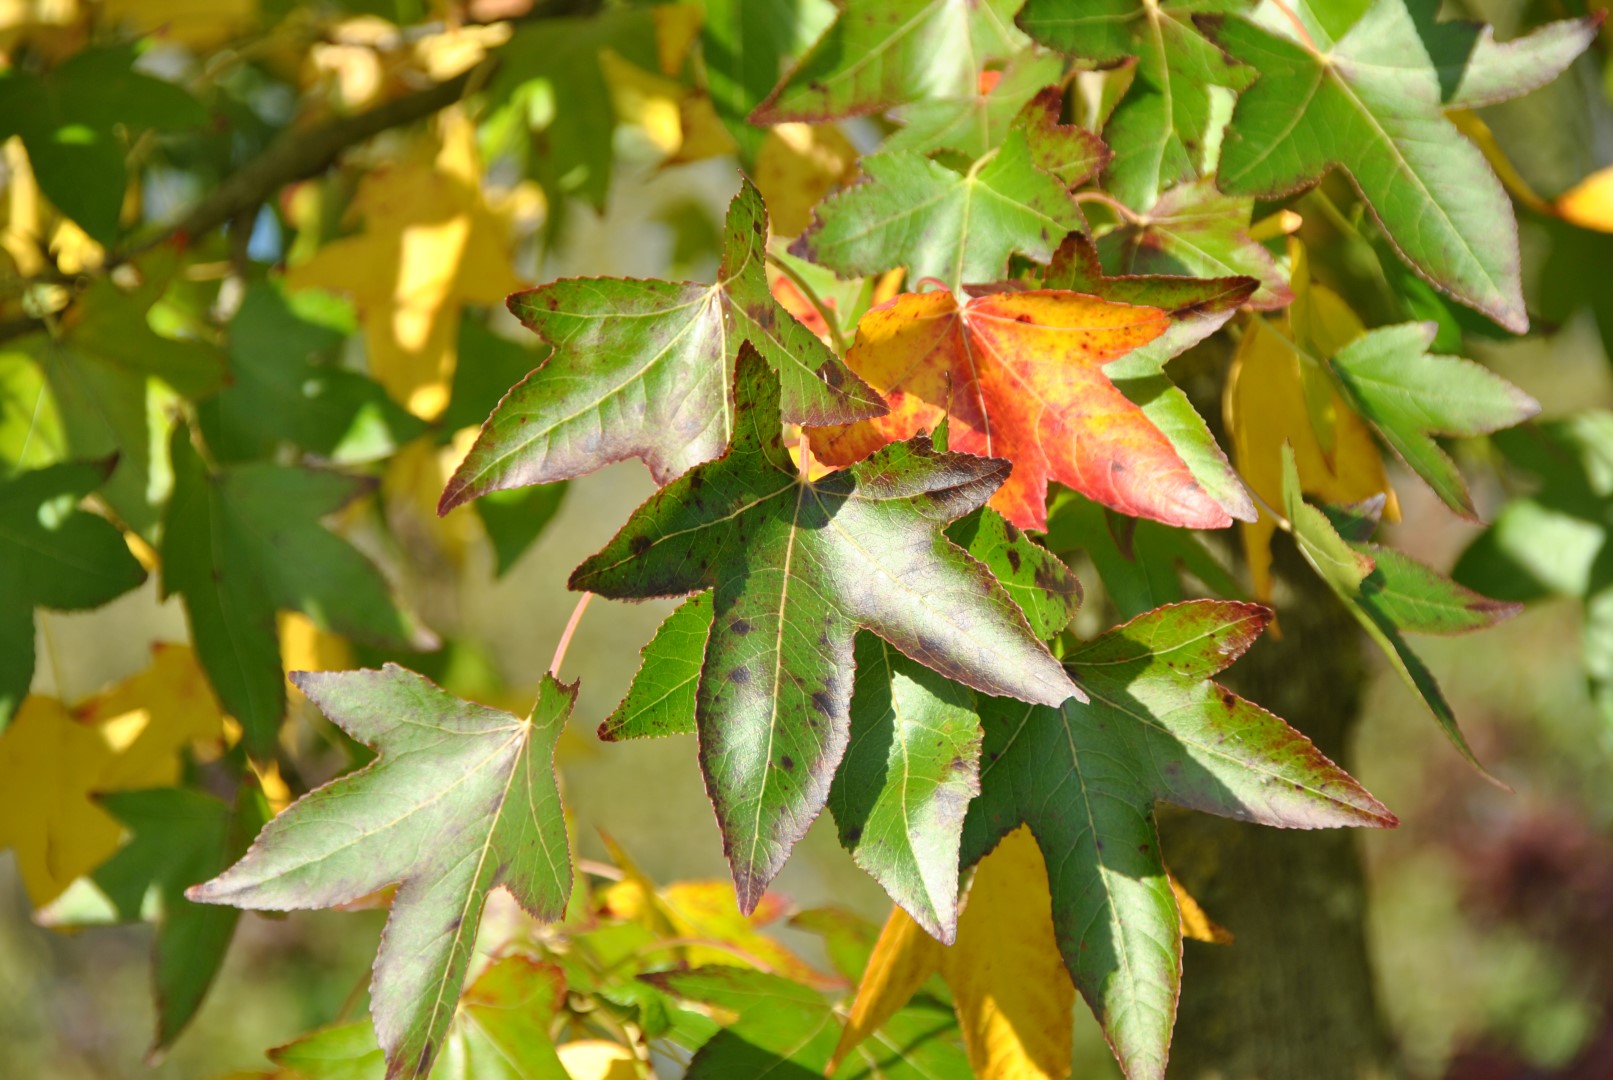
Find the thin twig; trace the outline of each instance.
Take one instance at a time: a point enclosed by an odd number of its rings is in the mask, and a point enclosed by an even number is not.
[[[834,349],[839,356],[844,357],[848,350],[848,346],[839,327],[834,311],[821,300],[815,291],[793,267],[769,252],[766,256],[766,261],[775,267],[789,280],[793,283],[807,301],[816,309],[829,331]]]
[[[549,674],[558,679],[561,666],[564,660],[574,634],[589,603],[595,594],[584,591],[577,602],[559,641],[549,669]]]

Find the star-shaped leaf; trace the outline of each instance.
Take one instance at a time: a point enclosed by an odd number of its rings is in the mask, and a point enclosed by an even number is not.
[[[959,842],[967,802],[978,789],[979,737],[975,694],[967,687],[943,679],[872,634],[861,633],[855,644],[856,678],[850,709],[850,741],[828,796],[843,845],[891,897],[939,939],[951,940],[956,922]],[[713,618],[711,593],[700,593],[670,615],[644,650],[641,666],[621,704],[600,727],[600,738],[611,740],[695,733],[696,691]],[[1059,559],[988,508],[981,508],[948,527],[946,535],[989,568],[1019,606],[1037,637],[1049,639],[1065,629],[1079,608],[1079,581]]]
[[[1146,214],[1101,237],[1098,243],[1104,269],[1111,274],[1156,274],[1201,277],[1248,276],[1261,284],[1247,303],[1256,310],[1273,310],[1287,305],[1294,298],[1286,277],[1269,252],[1250,237],[1248,229],[1254,200],[1230,197],[1217,191],[1211,179],[1180,184],[1166,192]]]
[[[261,462],[210,469],[192,445],[190,431],[181,423],[170,441],[175,487],[165,514],[161,547],[164,594],[181,594],[196,651],[225,709],[242,723],[251,753],[270,754],[287,703],[275,617],[276,610],[302,611],[322,629],[383,645],[429,647],[435,639],[396,608],[385,579],[366,558],[320,524],[320,518],[336,512],[371,487],[365,480],[333,472]]]
[[[1488,26],[1435,22],[1436,0],[1382,0],[1348,9],[1298,0],[1290,7],[1267,0],[1249,20],[1229,19],[1214,26],[1215,38],[1233,57],[1258,69],[1261,77],[1238,99],[1222,150],[1216,183],[1229,194],[1271,198],[1314,182],[1335,165],[1348,173],[1402,257],[1432,284],[1517,333],[1529,327],[1521,289],[1516,227],[1505,191],[1477,148],[1461,135],[1442,110],[1495,104],[1548,83],[1589,45],[1601,20],[1594,18],[1552,23],[1517,41],[1497,45]]]
[[[1085,222],[1064,184],[1035,165],[1025,130],[1011,130],[1000,147],[961,172],[909,150],[878,154],[862,162],[868,179],[822,201],[808,230],[790,248],[791,253],[829,268],[843,276],[869,275],[895,267],[907,267],[911,280],[934,278],[957,290],[962,284],[994,282],[1004,274],[1009,256],[1016,252],[1045,263],[1068,232],[1081,230]]]
[[[1110,143],[1117,149],[1104,188],[1134,208],[1148,210],[1166,188],[1204,174],[1212,119],[1211,86],[1239,92],[1253,80],[1255,71],[1232,61],[1192,25],[1194,16],[1230,14],[1248,8],[1252,0],[1104,0],[1076,5],[1056,0],[1030,0],[1018,17],[1018,24],[1037,41],[1099,66],[1113,66],[1135,55],[1137,62],[1133,85],[1104,128]]]
[[[192,900],[258,910],[304,910],[345,904],[392,884],[399,886],[375,962],[370,1007],[379,1043],[386,1053],[388,1078],[425,1078],[453,1019],[487,894],[502,886],[534,917],[549,921],[561,917],[571,889],[571,856],[551,760],[577,692],[546,675],[529,719],[458,700],[417,674],[390,664],[381,670],[296,674],[296,684],[331,720],[379,753],[374,762],[305,796],[269,823],[240,862],[216,878],[186,892]]]
[[[641,457],[659,485],[720,454],[728,443],[734,422],[727,393],[740,342],[749,341],[777,374],[783,386],[782,411],[787,420],[806,423],[867,417],[884,410],[878,396],[846,369],[837,356],[772,298],[765,272],[766,212],[757,189],[747,181],[729,207],[722,268],[714,285],[616,279],[575,279],[556,282],[510,298],[511,311],[556,346],[552,357],[504,398],[444,491],[439,508],[442,513],[489,491],[569,479],[625,458]]]
[[[1192,278],[1173,276],[1104,276],[1095,250],[1084,236],[1071,236],[1059,250],[1042,281],[1043,287],[1089,294],[1110,301],[1161,308],[1172,315],[1169,328],[1158,337],[1106,366],[1103,374],[1164,433],[1205,491],[1235,519],[1253,520],[1254,504],[1206,424],[1185,396],[1163,373],[1163,364],[1219,330],[1254,293],[1259,284],[1249,277]]]
[[[1518,613],[1522,606],[1482,597],[1395,550],[1364,542],[1364,536],[1343,536],[1335,518],[1304,501],[1294,450],[1283,446],[1283,508],[1299,550],[1376,643],[1399,675],[1420,699],[1464,758],[1489,779],[1459,729],[1454,713],[1431,671],[1405,640],[1402,632],[1449,635],[1486,628]],[[1377,520],[1368,517],[1362,531],[1369,535]]]
[[[138,586],[147,576],[126,545],[118,529],[104,518],[76,508],[82,498],[103,485],[116,463],[110,459],[103,462],[72,462],[19,473],[0,481],[0,730],[4,727],[28,691],[34,671],[35,651],[34,607],[76,611],[97,607]]]
[[[1027,40],[1012,24],[1013,14],[1024,0],[846,0],[836,21],[751,116],[753,124],[774,124],[788,120],[815,121],[884,110],[923,99],[964,97],[976,90],[980,74],[989,61],[1018,54]]]
[[[692,470],[647,500],[606,548],[576,568],[570,587],[616,597],[670,596],[714,588],[714,621],[695,695],[701,762],[723,834],[742,909],[749,912],[827,798],[830,779],[845,749],[850,723],[853,637],[857,628],[869,629],[904,653],[955,681],[994,693],[1054,704],[1075,691],[991,573],[940,534],[946,523],[982,505],[1007,472],[1006,462],[932,451],[927,437],[889,446],[849,469],[806,482],[784,448],[777,421],[778,379],[750,348],[743,350],[736,375],[734,440],[723,459]]]
[[[1305,739],[1277,718],[1210,681],[1251,645],[1271,618],[1264,607],[1219,601],[1199,601],[1157,609],[1067,653],[1064,662],[1092,699],[1053,709],[998,700],[981,702],[985,737],[981,796],[972,804],[965,830],[964,864],[977,860],[1022,822],[1029,825],[1047,861],[1057,942],[1076,984],[1093,1009],[1129,1078],[1141,1080],[1163,1076],[1180,978],[1179,912],[1161,859],[1152,813],[1156,800],[1248,821],[1293,828],[1393,825],[1393,816]]]
[[[1479,436],[1521,423],[1539,412],[1539,404],[1512,384],[1469,360],[1427,354],[1438,328],[1431,322],[1377,328],[1339,351],[1329,363],[1349,401],[1395,451],[1453,511],[1471,519],[1478,516],[1466,484],[1455,465],[1431,436]]]
[[[813,451],[830,464],[845,464],[949,417],[951,446],[964,452],[1004,458],[1014,463],[1013,471],[991,505],[1020,528],[1045,529],[1047,485],[1053,479],[1125,513],[1192,527],[1222,528],[1232,519],[1203,489],[1166,436],[1108,379],[1103,366],[1160,337],[1170,327],[1170,315],[1158,309],[1111,302],[1078,293],[1054,290],[991,294],[960,302],[945,290],[902,295],[866,313],[847,359],[850,366],[887,396],[890,414],[846,427],[812,430]]]
[[[1062,81],[1064,64],[1058,56],[1039,50],[1028,50],[1015,55],[1000,72],[988,73],[959,97],[924,98],[891,110],[890,117],[903,125],[881,143],[881,152],[904,150],[926,154],[945,149],[957,151],[976,159],[1002,143],[1016,114],[1044,88]]]

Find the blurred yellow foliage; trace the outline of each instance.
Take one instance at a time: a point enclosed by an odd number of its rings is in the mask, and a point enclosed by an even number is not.
[[[217,742],[224,737],[224,718],[189,646],[160,644],[154,645],[152,666],[71,710],[56,699],[40,695],[26,697],[11,725],[0,736],[0,849],[12,848],[30,901],[37,909],[56,898],[77,878],[89,872],[117,850],[122,827],[93,800],[94,793],[168,786],[180,780],[180,751],[191,742]]]
[[[434,419],[447,406],[462,308],[468,304],[496,306],[524,284],[514,271],[508,223],[491,209],[483,195],[473,124],[456,109],[442,114],[439,145],[365,173],[350,212],[364,224],[362,233],[332,241],[286,275],[291,289],[318,287],[351,295],[358,311],[373,375],[395,399],[424,419]]]

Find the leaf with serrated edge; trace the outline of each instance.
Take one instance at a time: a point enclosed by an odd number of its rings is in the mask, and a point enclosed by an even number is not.
[[[1251,498],[1206,425],[1183,392],[1163,374],[1163,364],[1219,330],[1254,293],[1259,283],[1250,277],[1193,278],[1173,276],[1104,276],[1095,249],[1084,236],[1072,236],[1059,248],[1041,284],[1047,289],[1066,289],[1117,302],[1155,307],[1171,313],[1169,328],[1157,338],[1105,366],[1104,373],[1165,434],[1202,487],[1233,518],[1250,522],[1257,514]]]
[[[990,294],[962,302],[945,290],[901,295],[864,315],[847,362],[886,396],[892,407],[888,415],[846,427],[811,430],[813,450],[824,462],[845,465],[886,444],[949,420],[953,449],[1012,460],[1014,470],[991,506],[1020,528],[1046,529],[1046,485],[1055,480],[1125,513],[1190,527],[1219,528],[1231,523],[1230,515],[1205,492],[1164,434],[1107,378],[1103,366],[1160,337],[1170,326],[1170,316],[1159,309],[1116,303],[1068,291],[1051,290]]]
[[[1350,403],[1453,511],[1472,520],[1477,514],[1462,474],[1430,435],[1478,436],[1520,423],[1539,413],[1539,403],[1504,379],[1469,360],[1427,354],[1438,328],[1431,322],[1377,328],[1339,351],[1329,363]]]
[[[983,504],[1008,471],[1005,462],[933,451],[925,437],[893,445],[852,467],[809,482],[800,476],[779,434],[777,379],[751,348],[744,348],[736,374],[734,442],[722,460],[693,469],[646,501],[608,545],[573,571],[570,587],[618,598],[673,596],[714,588],[714,619],[695,699],[701,759],[743,910],[749,912],[823,804],[848,737],[853,635],[858,627],[873,631],[905,653],[949,678],[989,692],[1058,703],[1076,691],[990,572],[942,536],[944,525]]]
[[[1062,182],[1035,165],[1025,130],[1011,130],[1000,147],[962,174],[913,151],[892,151],[863,159],[862,166],[867,179],[822,201],[811,225],[790,247],[790,252],[847,276],[867,275],[903,266],[914,281],[933,277],[955,291],[964,284],[991,282],[1003,276],[1010,255],[1017,252],[1044,263],[1067,234],[1083,227],[1081,212]]]
[[[568,842],[551,760],[577,692],[546,675],[529,720],[462,701],[413,673],[389,663],[383,670],[296,674],[295,683],[330,719],[380,754],[374,762],[305,796],[269,824],[243,859],[220,876],[186,892],[192,900],[260,910],[314,909],[347,903],[392,884],[399,886],[375,962],[370,1008],[391,1078],[423,1078],[429,1073],[455,1010],[485,901],[492,888],[503,887],[535,918],[554,921],[563,913],[572,883]]]
[[[994,80],[981,79],[977,85],[968,87],[960,97],[925,98],[892,110],[889,117],[903,125],[881,143],[881,151],[909,150],[925,154],[948,148],[978,158],[1002,142],[1016,114],[1044,88],[1062,80],[1064,62],[1054,54],[1031,49],[1012,58]]]
[[[1091,704],[1068,702],[1061,710],[982,699],[985,738],[981,796],[972,804],[965,828],[964,861],[967,866],[1022,823],[1030,825],[1049,867],[1053,915],[1060,950],[1077,986],[1097,1015],[1122,1066],[1133,1080],[1163,1076],[1180,979],[1180,920],[1160,855],[1152,814],[1156,800],[1247,821],[1297,828],[1392,825],[1394,816],[1283,721],[1210,681],[1252,644],[1271,618],[1264,607],[1221,601],[1200,601],[1159,608],[1068,652],[1064,662],[1091,697]]]
[[[1469,23],[1435,23],[1435,0],[1376,0],[1348,27],[1327,25],[1328,8],[1311,0],[1293,0],[1292,7],[1266,0],[1248,21],[1234,18],[1214,25],[1215,40],[1235,58],[1258,68],[1261,77],[1239,97],[1224,141],[1216,183],[1228,194],[1273,198],[1315,182],[1336,165],[1349,174],[1401,256],[1432,284],[1517,333],[1529,328],[1521,290],[1517,230],[1506,193],[1479,151],[1444,115],[1443,109],[1498,103],[1550,81],[1592,42],[1600,18],[1551,23],[1525,38],[1498,46],[1488,28]]]
[[[714,285],[621,279],[567,279],[510,297],[510,310],[555,346],[554,354],[502,400],[442,494],[440,514],[489,491],[569,479],[627,458],[641,457],[661,486],[693,466],[717,457],[728,443],[734,419],[727,404],[731,377],[740,342],[750,342],[782,380],[784,418],[801,423],[845,422],[880,414],[884,405],[822,342],[772,298],[765,271],[766,213],[757,189],[747,181],[728,209],[724,261]]]
[[[1016,21],[1033,39],[1104,68],[1136,55],[1135,79],[1105,129],[1117,152],[1104,185],[1107,191],[1138,209],[1148,210],[1165,188],[1203,174],[1212,117],[1210,86],[1240,91],[1254,79],[1254,70],[1234,63],[1190,22],[1195,15],[1233,13],[1249,7],[1252,0],[1110,0],[1073,4],[1058,0],[1029,0]]]
[[[1027,41],[1011,22],[1019,0],[846,0],[837,19],[750,117],[752,124],[774,124],[791,120],[811,122],[878,111],[920,100],[964,96],[975,89],[979,75],[989,61],[1019,53]]]

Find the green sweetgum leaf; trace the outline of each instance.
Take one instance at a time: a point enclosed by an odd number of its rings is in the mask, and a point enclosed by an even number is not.
[[[348,334],[304,316],[276,285],[260,283],[250,286],[229,326],[229,386],[197,409],[201,430],[219,460],[235,462],[269,458],[282,440],[335,463],[354,463],[384,458],[426,430],[426,424],[396,404],[376,381],[330,362]]]
[[[1200,33],[1191,20],[1198,15],[1225,15],[1248,9],[1252,0],[1102,0],[1073,4],[1063,0],[1029,0],[1017,22],[1033,39],[1098,66],[1114,66],[1133,56],[1138,59],[1131,87],[1104,128],[1116,154],[1106,177],[1106,190],[1137,210],[1148,210],[1167,187],[1204,175],[1210,164],[1205,159],[1211,140],[1212,108],[1210,86],[1218,86],[1236,93],[1252,82],[1256,72],[1233,61]]]
[[[147,574],[130,552],[117,528],[104,518],[76,508],[81,499],[104,484],[116,463],[110,459],[100,462],[70,462],[18,473],[0,481],[0,728],[4,727],[29,690],[35,663],[34,607],[76,612],[98,607],[142,584]]]
[[[1603,410],[1590,410],[1566,418],[1505,432],[1492,440],[1511,464],[1539,478],[1540,488],[1529,496],[1509,499],[1494,521],[1461,555],[1452,576],[1464,585],[1506,600],[1533,601],[1552,595],[1576,598],[1582,605],[1581,649],[1592,696],[1604,717],[1613,718],[1613,545],[1609,545],[1609,522],[1613,520],[1613,415]]]
[[[1257,291],[1258,283],[1250,277],[1193,278],[1169,276],[1105,276],[1094,248],[1084,236],[1072,236],[1058,249],[1041,286],[1084,293],[1112,301],[1159,308],[1171,314],[1170,326],[1161,336],[1106,366],[1103,372],[1126,397],[1141,408],[1145,416],[1166,435],[1202,488],[1232,517],[1251,522],[1257,517],[1252,500],[1203,420],[1180,389],[1163,372],[1164,363],[1213,334]]]
[[[1328,515],[1303,501],[1293,450],[1284,444],[1284,512],[1301,553],[1350,610],[1410,688],[1417,693],[1453,744],[1474,767],[1484,772],[1459,729],[1454,713],[1432,674],[1405,640],[1401,633],[1456,634],[1484,628],[1516,614],[1522,607],[1481,596],[1392,549],[1344,538]]]
[[[204,124],[207,112],[179,86],[132,70],[139,50],[131,43],[81,49],[42,76],[13,71],[0,78],[0,140],[20,135],[41,191],[101,245],[111,247],[118,237],[118,221],[128,181],[125,159],[127,146],[118,129],[176,131]]]
[[[1344,348],[1328,362],[1353,408],[1374,426],[1382,437],[1454,512],[1471,519],[1477,516],[1466,484],[1455,465],[1431,436],[1479,436],[1521,423],[1539,412],[1539,404],[1512,384],[1475,363],[1454,357],[1427,355],[1438,328],[1431,322],[1376,328]]]
[[[491,889],[502,886],[535,918],[554,921],[564,913],[572,878],[567,836],[551,757],[577,691],[546,675],[528,719],[462,701],[408,670],[389,664],[382,670],[295,674],[296,684],[335,724],[379,753],[372,763],[305,796],[268,824],[242,860],[216,878],[186,892],[192,900],[258,910],[296,910],[339,906],[395,883],[398,887],[374,966],[370,1008],[379,1044],[385,1050],[388,1079],[427,1077],[452,1023],[484,904]]]
[[[692,469],[644,503],[607,547],[574,570],[570,587],[620,598],[679,595],[714,588],[714,621],[695,694],[701,763],[722,830],[742,910],[749,912],[826,800],[830,779],[845,750],[850,719],[852,645],[856,628],[871,630],[906,654],[955,681],[987,691],[1057,704],[1075,692],[1058,664],[1035,639],[1019,610],[988,571],[941,535],[945,524],[981,506],[1007,474],[1005,462],[933,451],[925,437],[887,446],[862,462],[813,482],[803,481],[779,437],[777,379],[751,348],[743,350],[736,378],[734,441],[723,459]]]
[[[640,977],[669,995],[717,1007],[735,1016],[734,1022],[723,1027],[699,1047],[685,1075],[690,1080],[768,1076],[786,1080],[822,1079],[840,1034],[841,1020],[830,1002],[819,993],[777,976],[737,967],[707,966],[686,971],[649,974]],[[893,1016],[830,1075],[837,1080],[965,1080],[972,1074],[959,1040],[952,1009],[922,996]]]
[[[624,458],[641,457],[659,485],[722,452],[735,422],[727,401],[730,377],[741,342],[750,342],[779,376],[784,418],[809,425],[882,415],[886,405],[834,353],[772,298],[764,267],[767,221],[760,193],[747,180],[729,208],[723,264],[714,285],[618,279],[562,280],[510,298],[511,311],[555,346],[553,356],[505,396],[445,489],[438,510],[443,513],[486,492],[573,478]]]
[[[1285,274],[1265,247],[1251,239],[1248,231],[1254,200],[1220,194],[1210,179],[1180,184],[1166,192],[1143,218],[1109,232],[1099,239],[1098,246],[1105,272],[1123,275],[1181,275],[1197,278],[1240,276],[1257,279],[1259,286],[1247,302],[1255,310],[1273,310],[1287,305],[1294,299]]]
[[[977,90],[979,75],[989,61],[1016,56],[1028,41],[1012,24],[1013,15],[1024,0],[846,0],[837,20],[750,117],[754,124],[774,124],[786,121],[817,121],[884,110],[924,99],[966,97]]]
[[[843,845],[895,900],[938,939],[952,940],[957,918],[959,841],[967,802],[978,789],[979,729],[973,690],[938,676],[871,634],[860,633],[854,647],[856,675],[850,710],[850,740],[828,797]],[[600,737],[613,740],[696,733],[696,691],[713,618],[712,593],[700,593],[673,612],[644,650],[641,667],[621,705],[600,727]],[[945,534],[989,568],[1023,612],[1037,637],[1049,639],[1067,627],[1080,605],[1079,582],[1063,563],[991,509],[982,507],[950,526]]]
[[[257,462],[210,469],[192,444],[189,430],[181,423],[170,440],[175,486],[165,513],[161,545],[163,593],[181,595],[197,654],[224,708],[241,722],[251,754],[271,755],[286,705],[283,670],[275,619],[276,610],[300,610],[322,628],[383,646],[427,648],[436,640],[396,608],[385,579],[365,557],[319,523],[322,517],[336,512],[370,488],[368,481],[334,472]]]
[[[1100,138],[1079,125],[1060,123],[1065,93],[1057,86],[1048,86],[1034,96],[1013,118],[1010,129],[1024,132],[1033,164],[1056,179],[1067,188],[1074,189],[1096,176],[1112,158],[1113,154]]]
[[[1063,80],[1063,61],[1055,55],[1034,49],[1019,53],[1006,64],[995,83],[983,90],[978,82],[957,96],[921,99],[891,110],[889,117],[903,126],[885,139],[880,148],[882,152],[903,150],[926,154],[941,150],[954,150],[975,159],[1001,144],[1015,116],[1044,88]]]
[[[131,831],[129,839],[112,857],[35,916],[41,924],[56,927],[79,927],[150,919],[157,923],[152,966],[157,1008],[157,1031],[152,1053],[168,1048],[194,1016],[223,961],[240,912],[191,902],[184,897],[185,888],[215,876],[244,853],[251,838],[271,816],[259,791],[244,784],[234,807],[201,792],[176,787],[101,794],[97,800]]]
[[[1403,259],[1430,283],[1517,333],[1529,327],[1521,289],[1516,227],[1506,193],[1481,154],[1443,115],[1443,110],[1494,104],[1526,93],[1554,79],[1591,42],[1600,19],[1569,20],[1548,25],[1524,38],[1498,45],[1488,27],[1463,22],[1436,23],[1434,0],[1379,0],[1342,5],[1299,0],[1285,6],[1266,0],[1249,19],[1216,21],[1214,37],[1229,54],[1259,70],[1259,79],[1237,102],[1221,153],[1217,182],[1226,193],[1270,198],[1309,185],[1335,165],[1347,171]]]
[[[897,151],[866,158],[862,164],[868,179],[827,198],[816,209],[813,223],[790,248],[791,253],[826,266],[842,276],[869,275],[901,265],[909,269],[910,279],[937,278],[955,293],[966,283],[994,282],[1003,276],[1009,256],[1016,252],[1045,263],[1067,233],[1080,230],[1085,222],[1064,184],[1035,165],[1025,130],[1011,130],[1000,147],[961,173],[912,151]]]
[[[1283,721],[1210,681],[1253,643],[1270,620],[1270,611],[1254,605],[1198,600],[1149,612],[1066,654],[1065,664],[1092,700],[1066,702],[1058,709],[994,699],[980,702],[985,736],[980,795],[971,806],[964,836],[964,863],[973,864],[1022,822],[1029,825],[1047,861],[1058,945],[1076,984],[1093,1008],[1127,1076],[1139,1080],[1163,1076],[1180,979],[1181,947],[1177,907],[1160,856],[1152,810],[1157,800],[1241,820],[1294,828],[1394,825],[1395,819],[1384,807]]]

